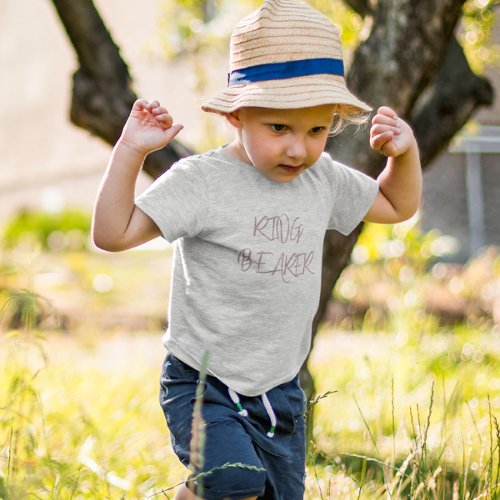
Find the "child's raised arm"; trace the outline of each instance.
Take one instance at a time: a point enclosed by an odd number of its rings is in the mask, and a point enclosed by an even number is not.
[[[418,147],[411,128],[408,124],[398,117],[392,109],[384,106],[380,108],[372,121],[372,126],[370,132],[370,146],[388,158],[386,166],[378,178],[379,192],[364,219],[369,222],[388,223],[397,223],[408,219],[415,214],[420,205],[422,189],[422,175]]]
[[[99,248],[109,251],[119,251],[128,249],[150,240],[161,234],[158,227],[147,215],[134,205],[135,184],[145,158],[148,154],[165,146],[173,139],[182,128],[181,124],[175,124],[166,109],[155,100],[150,103],[142,99],[135,102],[120,138],[114,148],[106,171],[98,192],[93,214],[92,233],[93,241]]]

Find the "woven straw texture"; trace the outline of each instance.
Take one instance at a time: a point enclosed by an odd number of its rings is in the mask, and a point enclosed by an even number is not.
[[[326,17],[306,4],[295,0],[266,0],[260,8],[240,21],[233,31],[230,46],[230,72],[258,65],[322,58],[342,59],[342,49],[339,31]],[[351,111],[369,111],[370,107],[358,99],[347,90],[343,76],[327,74],[315,74],[306,76],[253,82],[229,86],[223,91],[202,103],[202,109],[209,112],[228,113],[245,106],[282,109],[299,108],[327,104],[338,104],[351,108]]]

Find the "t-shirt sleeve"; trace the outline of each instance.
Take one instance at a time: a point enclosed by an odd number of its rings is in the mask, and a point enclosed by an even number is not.
[[[331,170],[333,186],[333,202],[331,215],[329,223],[329,229],[334,229],[347,236],[361,222],[371,206],[379,190],[379,186],[377,181],[365,174],[361,172],[331,160],[332,164]]]
[[[152,219],[161,231],[163,237],[170,243],[181,237],[192,237],[200,233],[203,228],[209,214],[208,192],[205,177],[195,162],[187,160],[181,160],[158,178],[141,194],[135,200],[136,206]]]

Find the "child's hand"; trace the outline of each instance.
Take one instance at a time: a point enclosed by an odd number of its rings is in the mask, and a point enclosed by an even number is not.
[[[124,127],[120,140],[120,142],[141,154],[146,155],[167,145],[178,133],[184,127],[179,124],[173,124],[173,120],[168,111],[155,100],[150,103],[144,99],[139,99],[134,103],[129,117]]]
[[[383,106],[378,109],[377,113],[372,120],[372,126],[370,130],[370,146],[385,156],[394,158],[403,154],[409,150],[415,142],[412,130],[409,125],[400,118],[397,115],[391,108]]]

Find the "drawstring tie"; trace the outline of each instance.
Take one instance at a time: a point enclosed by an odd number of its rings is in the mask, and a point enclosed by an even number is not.
[[[275,435],[274,434],[277,422],[276,416],[272,407],[266,394],[264,393],[261,397],[269,417],[271,421],[271,427],[269,431],[268,433],[267,431],[267,436],[271,438]]]
[[[248,416],[248,411],[242,407],[238,394],[233,390],[229,388],[229,394],[233,402],[236,406],[240,415],[244,417]]]
[[[271,422],[271,427],[267,434],[268,437],[272,438],[274,435],[277,423],[277,419],[275,413],[269,400],[266,393],[261,395],[262,401]],[[232,389],[228,388],[229,395],[231,399],[236,406],[240,415],[244,417],[248,417],[248,410],[244,409],[240,401],[238,394]]]

